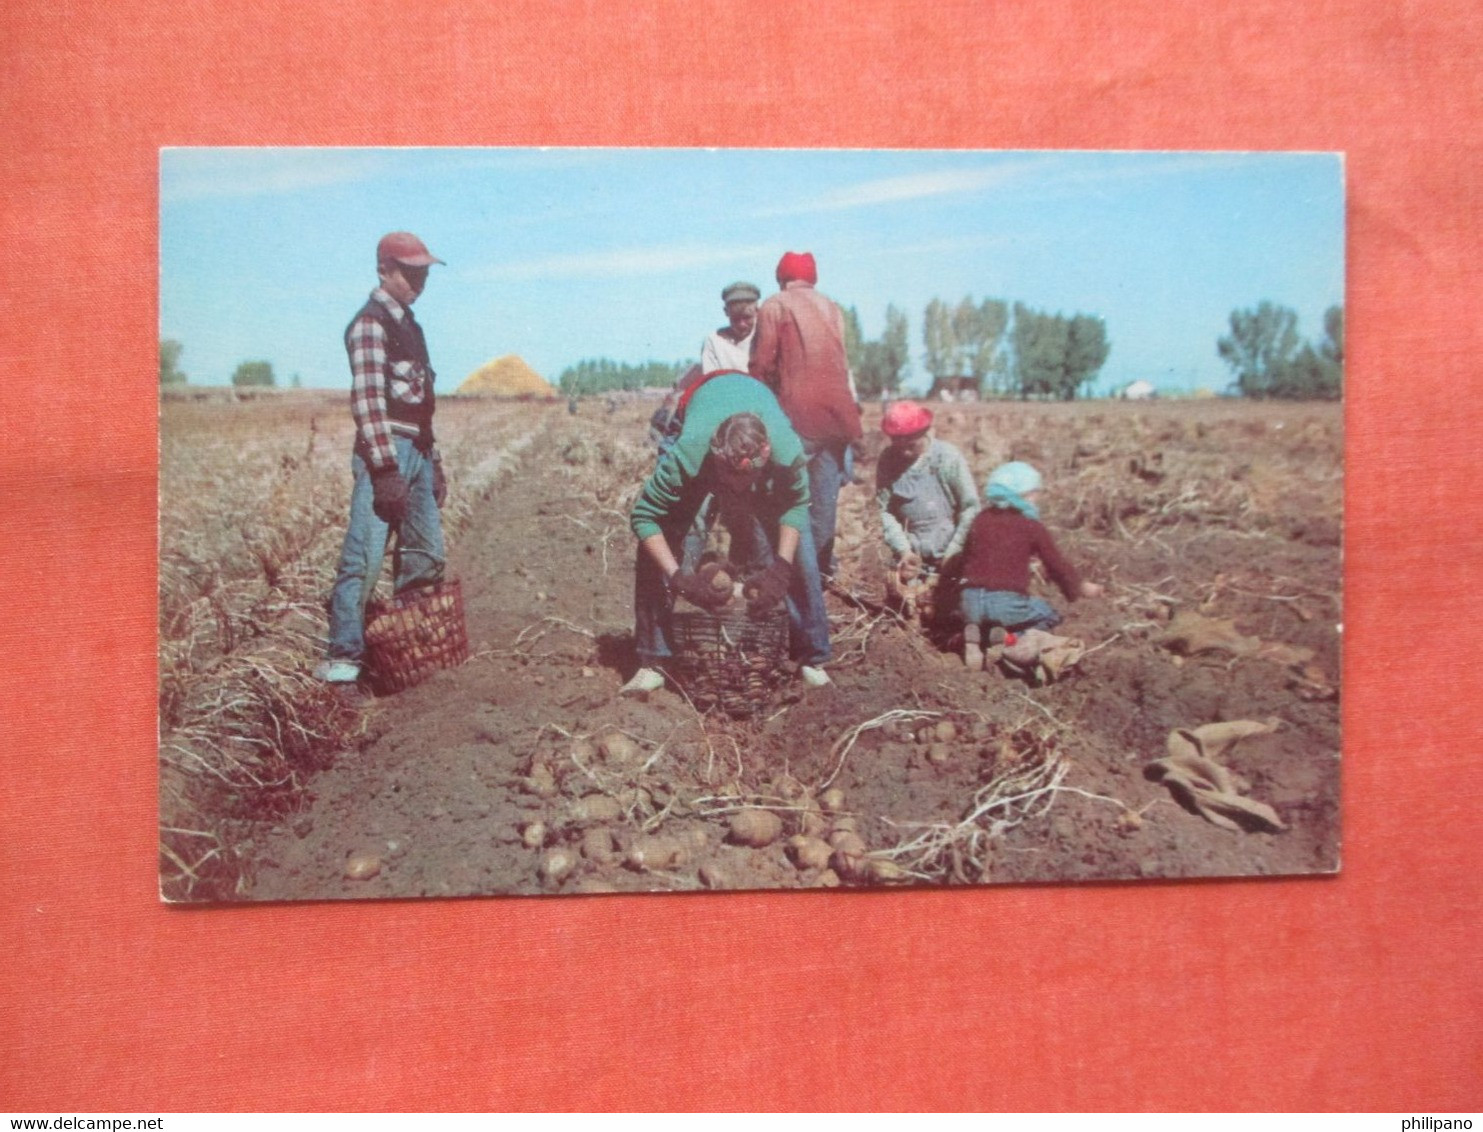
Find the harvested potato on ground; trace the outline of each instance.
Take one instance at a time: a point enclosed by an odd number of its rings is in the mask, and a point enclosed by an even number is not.
[[[723,890],[730,887],[730,881],[725,871],[718,865],[713,862],[706,862],[700,866],[698,871],[699,879],[710,890]]]
[[[874,857],[867,857],[865,861],[865,868],[868,879],[876,883],[894,883],[910,880],[911,876],[906,870],[893,861],[884,858]]]
[[[821,869],[827,867],[833,850],[829,844],[817,837],[802,835],[796,835],[788,839],[786,850],[788,857],[798,869]]]
[[[853,846],[848,846],[835,849],[830,857],[829,866],[841,879],[858,882],[869,879],[867,859],[863,852],[857,852]]]
[[[837,829],[828,838],[831,846],[835,849],[844,848],[861,855],[868,851],[864,841],[854,829]]]
[[[538,873],[542,883],[549,887],[557,886],[571,874],[577,863],[576,853],[566,848],[554,848],[544,854],[538,867]]]
[[[845,832],[858,834],[858,819],[851,815],[840,815],[833,820],[830,831],[831,843],[833,834]]]
[[[547,830],[545,823],[540,821],[534,821],[525,825],[521,832],[522,844],[529,849],[535,849],[541,847],[545,842]]]
[[[347,879],[358,880],[365,880],[373,878],[381,872],[382,862],[378,855],[366,852],[354,852],[347,859],[344,870],[344,875]]]
[[[595,827],[587,831],[583,836],[580,847],[581,856],[599,863],[609,863],[618,855],[614,836],[611,830],[604,827]]]
[[[641,754],[641,748],[637,742],[623,733],[614,731],[603,736],[598,746],[603,757],[611,763],[625,765],[638,761]]]
[[[823,792],[820,796],[819,801],[824,811],[829,814],[837,814],[843,811],[845,803],[845,795],[842,789],[835,787],[831,787]]]
[[[781,818],[773,811],[758,809],[744,809],[731,816],[729,824],[729,837],[734,843],[758,848],[768,846],[782,835],[783,825]]]
[[[689,856],[685,846],[675,839],[652,837],[646,837],[636,841],[627,854],[626,861],[629,867],[642,871],[649,871],[673,869],[684,865]]]
[[[935,727],[935,737],[938,742],[945,743],[952,743],[957,738],[957,727],[950,721],[944,720],[937,723]]]
[[[593,822],[609,822],[619,820],[623,814],[623,808],[615,798],[600,794],[591,794],[574,801],[570,809],[570,813],[573,820],[580,823]]]

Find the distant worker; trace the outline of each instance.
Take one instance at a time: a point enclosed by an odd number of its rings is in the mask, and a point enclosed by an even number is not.
[[[433,432],[435,378],[422,329],[409,309],[424,290],[431,264],[442,264],[418,237],[406,231],[385,235],[377,245],[378,284],[343,335],[352,375],[350,406],[355,429],[352,457],[353,482],[348,525],[329,605],[329,633],[326,657],[315,669],[316,678],[334,684],[350,684],[360,678],[364,652],[364,609],[379,576],[390,530],[397,533],[394,588],[397,593],[441,581],[444,568],[444,541],[439,512],[448,490]]]
[[[1039,472],[1027,463],[1016,461],[997,466],[985,484],[985,504],[970,527],[963,554],[961,608],[965,623],[963,660],[968,669],[984,666],[983,644],[999,645],[1008,633],[1032,629],[1049,630],[1061,622],[1060,614],[1043,599],[1029,594],[1031,558],[1039,558],[1047,572],[1069,601],[1100,596],[1104,587],[1081,579],[1074,567],[1060,553],[1048,529],[1041,523],[1036,501],[1042,482]]]
[[[813,254],[788,252],[781,259],[775,272],[780,291],[764,301],[758,311],[749,369],[775,392],[794,429],[803,440],[808,459],[811,504],[810,519],[821,575],[835,574],[834,547],[838,493],[851,476],[851,445],[862,437],[859,409],[845,349],[843,315],[836,304],[816,288],[817,270]]]
[[[721,292],[728,324],[709,334],[702,344],[700,364],[704,373],[726,370],[748,371],[751,346],[757,320],[757,305],[761,297],[759,288],[752,283],[741,281],[730,284]]]
[[[731,564],[751,572],[749,613],[763,614],[785,601],[790,621],[790,652],[806,685],[817,687],[831,682],[822,666],[830,657],[829,626],[808,519],[809,490],[803,446],[770,390],[746,374],[723,373],[698,382],[682,405],[681,432],[641,489],[631,513],[631,526],[639,541],[635,574],[635,636],[640,668],[622,689],[625,694],[646,693],[664,685],[663,663],[672,656],[670,621],[676,595],[704,608],[715,608],[727,598],[711,589],[697,573],[700,546],[687,537],[703,504],[713,496],[718,519],[730,534]]]
[[[884,411],[881,428],[890,441],[877,462],[876,491],[885,542],[895,556],[886,587],[893,604],[919,614],[925,623],[935,614],[934,598],[949,596],[955,585],[960,555],[979,507],[978,493],[967,461],[960,449],[932,435],[933,411],[912,401],[895,401]],[[914,593],[920,600],[907,602],[907,594]]]

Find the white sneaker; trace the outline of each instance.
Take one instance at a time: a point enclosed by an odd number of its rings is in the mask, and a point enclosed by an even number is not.
[[[652,668],[640,668],[634,675],[620,690],[620,695],[632,695],[648,693],[662,688],[665,682],[663,674]]]
[[[816,688],[826,686],[832,683],[831,679],[826,671],[819,667],[804,665],[800,667],[800,675],[805,684],[811,688]]]
[[[329,658],[319,662],[314,671],[314,677],[322,682],[338,684],[354,683],[360,678],[361,666],[357,662],[341,658]]]

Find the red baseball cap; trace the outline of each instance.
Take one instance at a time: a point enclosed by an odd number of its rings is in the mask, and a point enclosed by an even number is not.
[[[410,232],[400,231],[390,233],[382,237],[377,246],[377,263],[392,261],[414,267],[427,267],[434,263],[446,265],[444,261],[432,255],[422,240]]]
[[[896,401],[889,405],[883,415],[881,429],[889,437],[910,437],[926,431],[934,421],[932,411],[912,401]]]

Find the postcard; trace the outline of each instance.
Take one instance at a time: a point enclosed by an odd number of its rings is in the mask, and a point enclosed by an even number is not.
[[[160,890],[167,902],[198,902],[965,885],[1328,874],[1339,870],[1344,173],[1341,155],[1292,153],[603,149],[174,149],[160,152]]]

